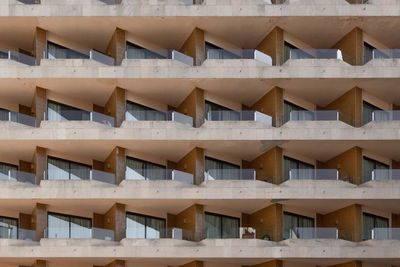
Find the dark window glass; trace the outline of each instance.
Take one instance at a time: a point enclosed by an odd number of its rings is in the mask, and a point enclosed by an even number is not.
[[[47,179],[52,180],[89,180],[90,178],[91,166],[83,164],[65,160],[52,157],[48,157],[47,164]]]
[[[215,45],[208,42],[205,42],[205,48],[206,58],[213,59],[240,59],[241,57],[229,51]]]
[[[209,180],[230,180],[236,177],[240,177],[240,167],[241,166],[230,163],[212,158],[209,157],[205,157],[205,174]]]
[[[89,59],[89,56],[76,51],[57,44],[48,41],[47,44],[47,57],[50,59]]]
[[[375,48],[369,44],[365,42],[364,41],[363,50],[363,64],[367,63],[368,62],[373,59],[373,51]]]
[[[363,240],[367,240],[372,238],[372,229],[375,228],[388,228],[389,226],[389,220],[386,218],[366,213],[363,213],[362,224],[362,236]]]
[[[47,237],[50,238],[91,238],[91,233],[92,223],[91,219],[75,216],[53,213],[48,213],[48,222]]]
[[[167,57],[147,49],[132,43],[128,42],[126,42],[126,46],[127,58],[130,59],[164,59]]]
[[[86,120],[90,120],[90,113],[89,111],[85,111],[74,107],[59,103],[54,101],[48,100],[47,112],[46,116],[48,121],[62,121],[69,120],[67,121],[74,120],[79,121]]]
[[[216,214],[205,212],[205,232],[206,238],[239,238],[240,219],[232,217]]]
[[[11,239],[17,239],[18,237],[18,220],[13,218],[4,217],[0,217],[0,238]]]
[[[314,166],[310,164],[304,162],[288,157],[284,156],[283,159],[283,181],[286,181],[290,179],[290,171],[293,170],[299,170],[297,169],[306,170],[313,170],[314,168]],[[291,174],[295,176],[297,176],[292,178],[295,179],[301,179],[301,177],[297,177],[302,175],[302,173],[299,173],[295,171]]]
[[[217,104],[213,103],[209,101],[205,101],[205,118],[206,120],[215,121],[239,121],[240,119],[240,113],[239,111],[235,111]]]
[[[301,238],[298,234],[302,232],[297,229],[298,228],[313,228],[314,226],[314,219],[300,215],[295,214],[286,212],[284,212],[283,223],[283,239],[288,239],[294,236]]]
[[[126,238],[149,238],[153,239],[164,238],[166,237],[166,223],[165,219],[133,213],[126,213]]]
[[[8,59],[8,53],[6,52],[0,51],[0,59]]]
[[[300,111],[305,111],[307,110],[299,106],[285,100],[283,105],[284,105],[283,109],[284,113],[283,118],[283,123],[285,123],[289,121],[290,120],[312,120],[313,118],[313,112],[302,112]]]
[[[16,180],[16,174],[18,170],[18,166],[10,164],[0,162],[0,180]]]
[[[372,121],[372,116],[373,112],[377,110],[381,110],[381,109],[367,102],[363,101],[362,114],[362,121],[363,125],[368,123],[368,122]]]
[[[133,121],[164,121],[167,119],[166,116],[166,112],[156,110],[127,100],[126,105],[126,120]]]
[[[372,180],[372,172],[377,169],[380,170],[387,170],[389,169],[389,165],[385,164],[375,160],[371,159],[367,157],[363,157],[362,167],[363,179],[362,177],[363,182],[366,182]]]
[[[166,180],[166,167],[161,165],[146,161],[130,157],[126,157],[126,179],[129,180]]]

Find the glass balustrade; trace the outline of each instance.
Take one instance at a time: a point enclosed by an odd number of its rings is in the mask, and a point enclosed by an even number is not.
[[[69,169],[53,168],[44,172],[44,176],[46,180],[92,180],[111,184],[115,184],[115,173],[106,172],[98,170],[84,168],[78,169]]]
[[[372,112],[372,120],[375,121],[400,121],[400,110],[393,110],[387,111],[389,110],[376,110]]]
[[[290,111],[290,120],[297,121],[334,121],[339,120],[339,112],[335,110],[320,110],[316,111],[300,110],[292,110],[294,111]]]
[[[224,110],[210,110],[207,114],[206,119],[209,121],[255,121],[271,126],[272,124],[272,117],[260,112],[256,111],[246,111]]]
[[[400,59],[400,49],[373,49],[372,54],[372,58],[375,59]]]
[[[43,53],[43,58],[46,59],[56,60],[57,59],[88,59],[96,61],[106,65],[113,66],[114,66],[115,62],[114,58],[95,50],[91,49],[85,49],[75,50],[67,48],[62,48],[58,47],[53,49],[49,49]]]
[[[106,125],[114,128],[115,122],[114,118],[97,112],[91,111],[91,112],[83,110],[60,110],[58,111],[50,109],[49,110],[45,115],[45,119],[49,121],[91,121]]]
[[[325,227],[327,228],[313,227],[298,227],[294,229],[291,229],[290,234],[290,238],[295,239],[338,239],[338,232],[337,228],[333,228]]]
[[[0,238],[5,239],[13,239],[26,240],[35,241],[36,239],[36,231],[17,227],[10,227],[0,226]]]
[[[135,48],[127,48],[126,52],[125,53],[125,58],[128,59],[170,59],[175,60],[190,66],[193,66],[194,63],[193,58],[175,50],[169,49],[155,49]]]
[[[372,180],[382,181],[387,180],[399,180],[400,182],[400,169],[376,169],[372,170]]]
[[[3,121],[10,121],[22,124],[33,127],[36,127],[36,120],[34,117],[20,113],[7,110],[3,109],[0,109],[0,120]]]
[[[21,53],[17,51],[13,51],[9,50],[10,51],[0,51],[0,59],[6,59],[11,60],[24,64],[31,66],[35,66],[36,64],[36,58],[32,57],[32,56]]]
[[[11,169],[9,170],[4,170],[0,171],[0,180],[7,181],[15,181],[19,182],[26,183],[36,184],[36,176],[34,173],[30,173],[22,171]]]
[[[373,228],[371,231],[371,233],[372,239],[381,240],[385,240],[389,239],[394,240],[400,240],[400,228]]]
[[[173,121],[187,125],[191,127],[193,126],[193,118],[175,111],[169,111],[147,110],[127,110],[125,114],[125,119],[128,121]]]
[[[256,171],[253,169],[210,169],[205,172],[205,179],[210,181],[213,180],[256,180]]]
[[[126,171],[126,180],[171,180],[178,181],[190,184],[193,184],[193,176],[192,174],[176,170],[159,168],[155,169],[134,169],[127,166]]]
[[[289,172],[289,176],[290,180],[338,180],[339,174],[338,175],[338,170],[334,169],[291,169]]]
[[[73,226],[69,227],[49,227],[44,230],[44,238],[55,239],[98,239],[110,241],[114,241],[115,239],[113,230],[106,229],[100,228],[93,228],[78,226]]]
[[[292,60],[299,59],[334,59],[343,60],[343,56],[341,50],[335,49],[295,49],[291,48],[289,54],[289,59],[294,59]]]
[[[207,51],[206,58],[209,59],[216,59],[220,60],[231,59],[253,59],[263,63],[267,65],[272,66],[272,58],[268,55],[260,51],[253,49],[236,50],[224,49],[220,49],[208,48]]]

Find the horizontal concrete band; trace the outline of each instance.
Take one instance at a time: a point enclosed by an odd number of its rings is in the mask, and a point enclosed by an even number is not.
[[[6,60],[0,60],[0,78],[58,78],[129,79],[151,78],[190,79],[211,79],[215,78],[236,79],[269,78],[282,79],[289,78],[294,79],[299,78],[352,78],[367,79],[400,78],[400,59],[375,59],[362,66],[352,66],[340,60],[334,59],[308,59],[290,60],[281,66],[269,66],[252,59],[207,60],[200,66],[192,67],[180,62],[166,59],[154,60],[149,59],[139,60],[123,60],[122,66],[109,66],[87,59],[58,59],[56,60],[46,60],[45,65],[31,67],[17,62]]]
[[[112,200],[116,202],[121,201],[151,199],[157,200],[176,199],[195,201],[199,199],[208,200],[262,200],[285,199],[323,199],[364,200],[368,199],[385,200],[400,199],[400,181],[371,181],[358,186],[342,181],[315,181],[311,180],[295,181],[288,181],[280,185],[275,185],[261,181],[208,181],[198,186],[175,181],[122,181],[120,185],[113,185],[96,181],[41,181],[40,185],[7,181],[0,181],[0,200],[30,200],[34,203],[40,201],[63,199],[77,200],[82,199],[92,200],[103,199]]]
[[[388,240],[375,240],[356,243],[342,240],[329,240],[325,239],[315,240],[288,240],[277,243],[263,240],[233,239],[207,239],[197,243],[188,241],[169,239],[159,239],[155,240],[145,239],[124,239],[120,242],[83,239],[41,239],[40,243],[28,241],[12,240],[0,240],[0,257],[9,258],[36,258],[47,259],[67,257],[74,258],[113,258],[124,259],[147,258],[189,258],[202,260],[207,259],[229,258],[234,259],[326,259],[400,259],[400,241]]]

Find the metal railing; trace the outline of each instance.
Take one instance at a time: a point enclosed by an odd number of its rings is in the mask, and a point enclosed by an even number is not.
[[[290,116],[290,120],[299,121],[335,121],[339,120],[339,112],[335,110],[321,110],[315,111],[302,110],[298,111],[291,111],[289,115]]]
[[[0,120],[5,121],[10,121],[15,122],[29,126],[34,127],[36,127],[36,118],[35,118],[31,116],[16,112],[7,110],[0,110]]]
[[[224,49],[207,49],[207,59],[253,59],[263,63],[267,65],[272,66],[272,58],[268,55],[260,51],[253,49],[236,50]]]
[[[263,124],[271,126],[272,124],[272,117],[263,113],[256,111],[248,111],[222,110],[214,111],[216,110],[212,111],[208,111],[206,118],[207,120],[212,121],[255,121],[263,123]]]
[[[371,235],[372,239],[381,240],[385,240],[389,239],[396,240],[400,240],[400,228],[373,228],[371,231]]]
[[[16,61],[20,63],[25,64],[31,66],[35,66],[36,64],[36,58],[33,57],[16,51],[12,51],[11,50],[7,51],[0,51],[0,59],[6,59]]]
[[[64,49],[58,48],[53,52],[47,51],[43,51],[43,58],[46,59],[88,59],[96,61],[106,65],[114,66],[115,64],[115,59],[98,51],[92,49],[82,50],[75,50],[66,48]]]
[[[177,122],[193,127],[193,118],[175,111],[168,111],[148,110],[127,110],[125,114],[125,119],[128,121],[173,121]]]
[[[88,171],[87,171],[83,169],[71,169],[62,171],[58,169],[53,171],[49,170],[44,171],[44,178],[47,180],[92,180],[111,184],[115,184],[115,174],[113,173],[92,169]]]
[[[128,59],[170,59],[178,61],[187,65],[192,66],[194,65],[194,61],[193,58],[175,50],[169,49],[158,49],[152,50],[154,49],[134,48],[128,48],[125,52],[125,58]]]
[[[336,59],[343,60],[343,56],[341,50],[337,49],[290,49],[289,58],[290,59]]]
[[[338,180],[339,178],[339,174],[338,170],[334,169],[291,169],[289,172],[289,179],[292,180]]]
[[[17,182],[27,183],[36,184],[36,175],[33,173],[24,172],[24,171],[15,170],[9,169],[11,170],[5,171],[4,170],[0,172],[0,180],[19,181]]]
[[[45,120],[52,121],[91,121],[106,125],[112,127],[114,127],[115,123],[115,119],[113,117],[100,113],[94,111],[76,110],[62,110],[61,112],[51,111],[51,115],[47,112],[44,113],[44,116]]]
[[[256,180],[256,171],[253,169],[210,169],[206,171],[205,172],[205,179],[209,181],[212,180]]]
[[[49,227],[44,230],[44,238],[55,239],[98,239],[111,241],[115,241],[114,230],[100,228],[72,227]]]
[[[375,121],[400,121],[400,110],[376,110],[372,112],[372,120]]]
[[[338,239],[338,229],[336,228],[332,228],[328,227],[324,228],[316,227],[298,227],[290,230],[290,238],[293,239]]]
[[[126,180],[170,180],[179,181],[184,183],[193,184],[193,174],[188,173],[177,170],[169,169],[133,169],[127,166],[125,177]]]
[[[376,181],[385,180],[400,180],[400,169],[376,169],[372,170],[372,180],[378,180]]]
[[[374,49],[372,54],[372,58],[375,59],[400,59],[400,49]]]

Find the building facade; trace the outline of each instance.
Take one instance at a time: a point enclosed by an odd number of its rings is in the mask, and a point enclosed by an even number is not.
[[[5,0],[0,5],[0,267],[317,267],[400,267],[400,0]]]

